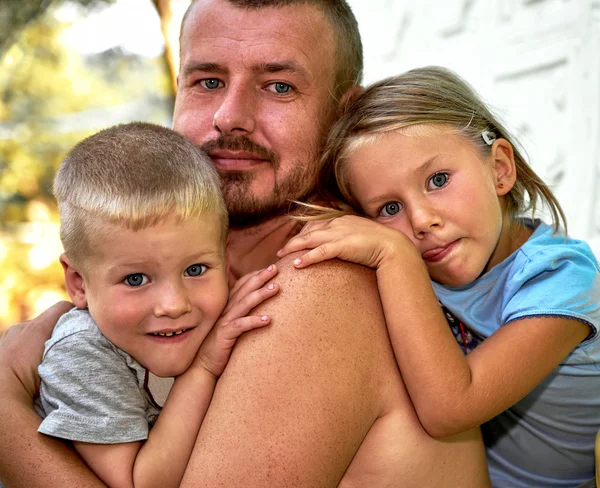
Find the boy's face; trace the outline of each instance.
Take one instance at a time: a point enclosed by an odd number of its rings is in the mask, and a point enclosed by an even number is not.
[[[184,372],[192,362],[199,347],[220,315],[228,299],[225,256],[220,223],[217,217],[208,215],[182,223],[170,218],[152,227],[136,231],[128,230],[118,226],[106,226],[106,230],[95,242],[94,256],[90,258],[82,285],[89,310],[103,334],[114,344],[131,355],[143,366],[158,376],[175,376]]]

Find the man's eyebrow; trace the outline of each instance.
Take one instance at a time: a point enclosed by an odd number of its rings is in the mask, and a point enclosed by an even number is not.
[[[185,65],[183,69],[183,76],[186,77],[198,71],[207,73],[218,74],[224,74],[228,71],[224,67],[216,63],[210,62],[192,62]]]
[[[309,73],[303,66],[298,63],[294,61],[290,60],[291,61],[272,62],[268,62],[257,64],[252,67],[252,71],[257,74],[266,73],[276,73],[285,72],[293,74],[298,74],[304,78],[309,79]]]

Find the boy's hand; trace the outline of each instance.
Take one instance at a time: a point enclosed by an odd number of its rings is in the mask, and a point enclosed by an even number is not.
[[[326,220],[309,222],[298,235],[291,239],[277,254],[280,258],[292,252],[299,251],[305,249],[312,249],[293,262],[298,269],[323,261],[336,258],[363,265],[377,270],[388,256],[392,256],[400,250],[408,247],[413,247],[409,240],[399,231],[362,217],[347,215],[338,218]]]
[[[267,299],[275,295],[279,290],[278,284],[271,282],[267,284],[277,273],[276,265],[272,265],[267,268],[247,274],[239,279],[231,289],[228,302],[220,318],[215,324],[202,344],[194,361],[193,366],[203,367],[213,375],[218,378],[223,372],[231,354],[234,345],[238,337],[245,332],[268,325],[272,319],[266,315],[261,316],[249,315],[250,311]]]

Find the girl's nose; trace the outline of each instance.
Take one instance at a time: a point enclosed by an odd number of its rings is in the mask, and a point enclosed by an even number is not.
[[[443,226],[443,221],[439,211],[432,206],[428,205],[419,205],[410,209],[410,218],[413,236],[417,239],[422,239],[427,233],[431,232],[435,229]]]

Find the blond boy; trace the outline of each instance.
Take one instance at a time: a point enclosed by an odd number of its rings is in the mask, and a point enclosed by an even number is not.
[[[66,252],[61,256],[67,290],[77,308],[62,317],[46,345],[40,370],[43,421],[38,432],[73,441],[75,449],[108,486],[179,486],[218,377],[223,372],[235,341],[243,332],[269,324],[269,316],[247,316],[251,309],[278,291],[274,284],[265,285],[275,274],[274,266],[247,276],[228,291],[226,258],[227,214],[220,189],[220,180],[209,159],[189,141],[169,129],[145,123],[133,123],[109,128],[80,142],[65,159],[56,176],[54,188],[61,216],[61,238]],[[177,376],[161,415],[146,387],[149,371],[159,376]]]

